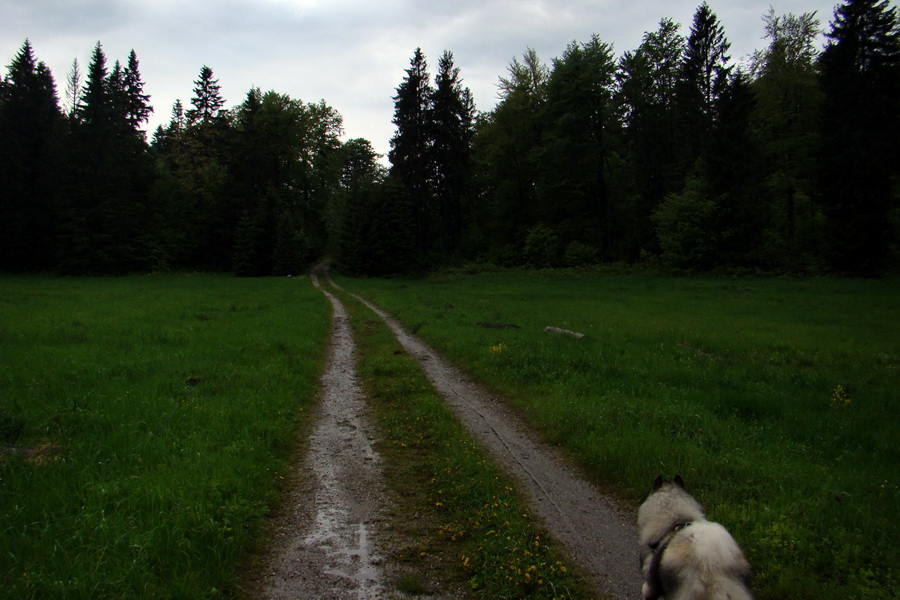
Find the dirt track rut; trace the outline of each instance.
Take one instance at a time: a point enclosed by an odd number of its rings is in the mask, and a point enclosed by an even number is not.
[[[457,368],[425,345],[421,340],[405,331],[398,321],[364,298],[353,294],[387,323],[405,350],[420,362],[430,381],[469,431],[487,447],[495,460],[516,478],[545,527],[561,544],[564,549],[591,579],[598,591],[616,598],[639,598],[641,581],[638,567],[638,544],[634,516],[623,510],[573,468],[557,449],[543,442],[502,402],[474,383]]]
[[[320,287],[315,272],[312,281],[330,300],[333,308],[332,333],[328,364],[321,381],[320,402],[306,457],[297,467],[296,480],[305,482],[290,500],[291,508],[278,524],[273,547],[278,549],[269,559],[260,595],[267,600],[380,598],[384,597],[381,564],[376,545],[379,511],[384,496],[379,457],[373,446],[374,430],[368,419],[363,394],[355,379],[355,344],[344,307],[335,297]]]
[[[332,341],[329,364],[322,381],[321,405],[305,462],[298,466],[298,478],[308,481],[291,501],[295,507],[279,526],[274,546],[281,548],[269,561],[262,598],[268,599],[307,598],[385,598],[380,558],[377,554],[378,518],[383,496],[379,460],[372,446],[373,433],[367,419],[362,394],[355,382],[353,339],[341,301],[320,286],[317,269],[312,273],[313,282],[330,300],[334,309]],[[414,336],[405,331],[397,321],[365,299],[355,295],[386,322],[408,353],[420,362],[429,379],[459,419],[489,451],[496,462],[515,478],[542,524],[592,582],[597,593],[614,599],[638,598],[641,587],[634,516],[621,509],[578,472],[554,447],[542,442],[503,402],[492,396]],[[325,273],[329,285],[339,288]]]

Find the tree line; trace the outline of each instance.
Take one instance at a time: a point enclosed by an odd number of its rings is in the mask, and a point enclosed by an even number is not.
[[[508,76],[500,80],[501,103],[478,121],[473,149],[480,195],[470,200],[472,236],[494,261],[574,265],[602,261],[658,261],[685,270],[733,269],[874,274],[897,268],[900,194],[900,31],[896,8],[871,0],[855,0],[837,6],[824,50],[815,49],[821,26],[814,13],[763,16],[768,45],[739,67],[730,60],[726,32],[707,3],[699,7],[685,36],[669,18],[645,34],[639,47],[616,58],[611,47],[597,38],[571,45],[548,68],[531,49],[510,64]]]
[[[273,91],[250,90],[241,104],[227,110],[211,68],[201,68],[189,106],[176,101],[169,124],[156,130],[149,142],[142,129],[151,112],[135,53],[110,67],[99,42],[83,75],[76,60],[66,80],[66,108],[61,108],[53,77],[26,40],[0,85],[0,270],[111,274],[171,269],[230,270],[242,276],[299,273],[312,259],[328,254],[348,273],[387,274],[464,261],[533,266],[576,266],[607,262],[644,262],[693,271],[717,269],[874,275],[897,271],[900,255],[900,31],[897,9],[884,0],[849,0],[837,6],[822,49],[816,47],[823,27],[814,13],[763,16],[767,45],[739,64],[731,60],[726,32],[706,1],[698,7],[688,30],[664,17],[635,49],[619,55],[597,36],[570,45],[548,65],[530,48],[499,79],[500,100],[493,110],[479,114],[450,51],[442,53],[433,79],[423,52],[417,48],[396,91],[389,169],[365,139],[342,140],[342,116],[325,102],[307,103]]]

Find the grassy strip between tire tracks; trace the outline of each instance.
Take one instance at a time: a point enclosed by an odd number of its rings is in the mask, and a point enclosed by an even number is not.
[[[0,588],[4,599],[103,598],[214,598],[233,590],[240,572],[235,569],[259,537],[264,516],[277,501],[298,428],[315,399],[329,332],[329,302],[304,279],[244,279],[213,275],[166,275],[137,277],[81,279],[3,276],[0,280]]]
[[[513,486],[450,412],[414,359],[408,356],[380,318],[348,296],[340,293],[350,312],[359,348],[359,371],[383,436],[379,450],[383,456],[390,499],[390,545],[396,550],[388,558],[390,586],[411,595],[437,591],[462,593],[481,598],[559,598],[586,597],[586,587],[534,524]]]
[[[517,403],[532,424],[552,442],[564,445],[597,480],[620,490],[622,497],[636,506],[656,473],[681,473],[713,519],[729,527],[753,563],[758,598],[836,599],[894,597],[900,583],[898,540],[900,536],[900,394],[900,281],[679,278],[654,275],[562,272],[448,273],[421,280],[337,279],[346,288],[362,294],[395,315],[432,346]],[[550,325],[589,334],[583,340],[542,331]],[[515,324],[518,328],[481,327],[476,323]]]

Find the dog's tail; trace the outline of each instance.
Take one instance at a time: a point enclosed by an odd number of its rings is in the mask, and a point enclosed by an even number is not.
[[[753,596],[750,590],[751,568],[736,542],[724,527],[715,522],[700,522],[693,525],[682,533],[688,533],[691,539],[691,553],[688,570],[695,573],[696,577],[687,577],[682,580],[682,588],[679,592],[679,597],[692,598],[710,598],[734,600],[752,600]]]

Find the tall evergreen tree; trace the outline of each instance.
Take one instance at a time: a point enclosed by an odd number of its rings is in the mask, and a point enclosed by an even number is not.
[[[454,66],[452,53],[446,50],[439,60],[435,87],[432,97],[432,117],[433,131],[432,154],[434,165],[433,187],[441,222],[440,235],[444,248],[451,253],[457,249],[462,226],[462,203],[471,174],[471,148],[473,133],[475,108],[470,89],[463,88],[459,75],[459,68]]]
[[[209,124],[222,117],[221,111],[224,104],[224,100],[221,95],[218,80],[214,78],[213,70],[205,65],[201,68],[199,79],[195,81],[194,96],[191,101],[193,107],[185,113],[188,125]]]
[[[72,61],[72,65],[66,79],[65,100],[65,113],[67,117],[73,118],[78,105],[80,104],[83,81],[83,73],[77,57]]]
[[[760,175],[762,171],[761,153],[750,123],[756,101],[749,84],[749,78],[738,70],[731,75],[727,84],[720,93],[716,103],[717,118],[712,131],[705,163],[705,176],[709,184],[709,191],[716,204],[715,247],[719,264],[744,268],[764,266],[761,255],[762,234],[769,220],[769,204],[763,201],[764,189]]]
[[[630,240],[627,250],[628,258],[638,258],[641,251],[655,253],[658,249],[655,232],[649,217],[666,196],[680,188],[683,183],[677,169],[679,163],[676,122],[676,93],[685,40],[678,32],[679,26],[670,19],[662,19],[656,32],[647,32],[637,50],[623,55],[619,63],[619,83],[618,96],[627,128],[625,134],[629,160],[638,194],[629,221],[627,235]]]
[[[150,241],[145,233],[147,195],[150,184],[145,142],[141,136],[136,136],[128,117],[128,94],[125,71],[117,60],[111,72],[107,68],[105,54],[99,41],[92,55],[80,104],[76,111],[71,140],[68,178],[70,190],[66,197],[61,213],[65,220],[62,225],[60,267],[63,272],[81,274],[119,274],[147,268]]]
[[[820,158],[821,197],[828,228],[826,233],[827,249],[831,265],[836,271],[866,275],[878,275],[896,231],[891,232],[889,214],[898,204],[897,178],[900,161],[900,27],[897,8],[886,1],[868,0],[849,0],[836,8],[827,46],[820,59],[820,79],[824,95],[822,119],[822,148]]]
[[[417,247],[423,256],[431,251],[433,244],[432,220],[434,212],[432,183],[434,170],[432,146],[434,130],[432,104],[433,92],[425,58],[421,48],[417,48],[394,98],[395,108],[393,122],[397,130],[391,141],[389,156],[392,174],[404,187],[414,211]]]
[[[191,231],[189,235],[195,242],[194,255],[190,260],[193,267],[227,270],[231,265],[236,223],[241,213],[228,192],[229,174],[225,160],[227,152],[228,121],[222,108],[225,102],[220,93],[220,86],[210,67],[204,65],[195,84],[191,108],[185,111],[185,126],[179,137],[175,159],[177,174],[191,221],[187,224]]]
[[[139,131],[142,124],[148,120],[153,109],[149,102],[150,96],[143,92],[144,85],[139,70],[139,62],[135,52],[132,48],[128,58],[128,63],[123,74],[123,85],[125,96],[125,116],[134,131]]]
[[[55,234],[55,201],[60,196],[61,139],[61,118],[52,75],[44,63],[36,60],[30,40],[26,40],[8,68],[8,72],[0,87],[0,179],[3,189],[0,199],[0,270],[21,271],[50,269],[54,263],[53,249]]]
[[[706,151],[710,133],[714,124],[716,101],[727,83],[730,71],[728,50],[730,45],[725,36],[724,29],[705,0],[694,14],[692,26],[684,50],[678,89],[678,121],[683,160],[682,168],[685,172],[693,167],[693,162]]]

